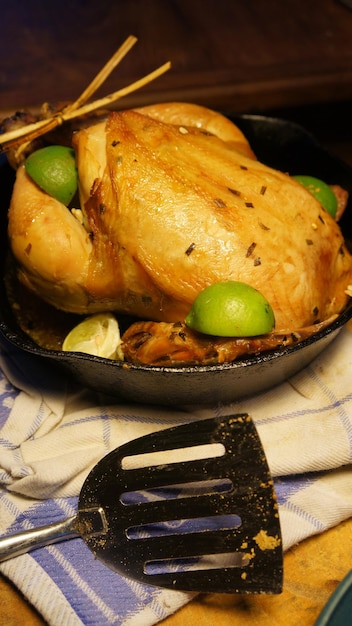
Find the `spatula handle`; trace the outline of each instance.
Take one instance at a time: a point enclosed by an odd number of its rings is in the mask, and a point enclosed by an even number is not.
[[[7,536],[0,538],[0,563],[14,557],[24,554],[34,549],[80,536],[75,527],[77,516],[74,516],[62,521],[45,526],[25,531],[12,535]]]

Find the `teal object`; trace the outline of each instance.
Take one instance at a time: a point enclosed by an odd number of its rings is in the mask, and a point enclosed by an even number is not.
[[[352,570],[342,581],[330,598],[316,622],[315,626],[348,626],[352,625]]]

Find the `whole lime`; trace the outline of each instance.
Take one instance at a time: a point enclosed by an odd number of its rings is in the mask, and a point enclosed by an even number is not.
[[[292,177],[307,188],[310,193],[315,197],[331,216],[335,218],[337,210],[338,205],[336,196],[328,184],[318,178],[306,175],[297,175]]]
[[[39,149],[28,156],[25,162],[25,168],[28,174],[32,179],[41,189],[67,206],[70,202],[77,191],[78,181],[78,177],[74,150],[69,147],[57,145],[52,145]]]
[[[191,309],[185,320],[186,325],[193,330],[209,335],[228,337],[245,337],[262,335],[271,332],[275,325],[275,317],[271,306],[264,296],[257,290],[251,286],[242,282],[230,280],[216,283],[207,287],[199,293],[192,305]]]

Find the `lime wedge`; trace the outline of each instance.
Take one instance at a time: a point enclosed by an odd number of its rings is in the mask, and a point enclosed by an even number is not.
[[[71,330],[64,340],[62,347],[63,351],[76,352],[80,352],[115,360],[123,360],[123,355],[119,327],[116,319],[111,313],[102,313],[87,317],[80,323]]]
[[[275,325],[274,314],[270,304],[260,292],[249,285],[238,281],[224,281],[212,285],[206,288],[197,296],[185,321],[186,325],[192,329],[208,335],[232,337],[246,337],[262,335],[271,332]]]
[[[67,206],[70,202],[77,191],[78,179],[74,149],[65,146],[53,145],[38,150],[29,155],[25,162],[25,168],[28,174],[32,179],[41,189]]]

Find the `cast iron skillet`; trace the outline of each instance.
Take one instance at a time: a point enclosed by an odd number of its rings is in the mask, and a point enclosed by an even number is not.
[[[164,367],[125,365],[121,363],[78,353],[68,353],[40,348],[20,330],[12,314],[3,284],[4,262],[7,248],[6,225],[6,216],[13,180],[13,173],[4,160],[0,164],[1,263],[0,300],[0,340],[3,345],[16,347],[34,359],[44,360],[51,368],[58,367],[65,371],[83,386],[120,398],[148,404],[176,405],[198,403],[202,404],[233,401],[275,386],[308,365],[335,337],[344,324],[352,317],[352,300],[347,308],[328,328],[294,346],[271,351],[260,355],[241,359],[232,363],[212,366]],[[340,223],[345,239],[352,240],[352,169],[318,144],[314,138],[301,127],[293,123],[274,118],[259,116],[245,115],[232,117],[244,132],[259,159],[269,165],[292,174],[305,173],[322,179],[331,184],[339,184],[350,192],[351,200]]]

